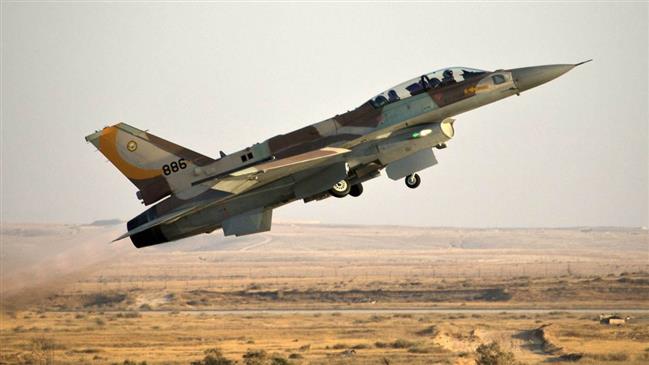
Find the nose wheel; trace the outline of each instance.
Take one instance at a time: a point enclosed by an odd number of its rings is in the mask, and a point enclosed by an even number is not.
[[[421,179],[419,175],[417,174],[413,174],[406,176],[405,181],[406,186],[409,188],[413,189],[417,188],[420,184],[421,183]]]

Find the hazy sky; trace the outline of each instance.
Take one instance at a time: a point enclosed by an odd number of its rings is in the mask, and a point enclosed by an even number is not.
[[[414,191],[384,176],[367,183],[362,198],[328,199],[318,203],[297,202],[274,211],[275,220],[316,220],[329,223],[476,226],[564,226],[587,225],[648,226],[648,77],[648,2],[586,5],[553,3],[513,4],[444,3],[380,4],[299,4],[139,3],[2,3],[2,221],[82,222],[115,217],[129,219],[145,209],[135,197],[136,190],[83,136],[120,120],[213,157],[221,150],[230,152],[354,108],[375,94],[407,79],[447,66],[465,66],[489,70],[596,59],[548,84],[457,117],[456,135],[447,148],[436,153],[440,164],[421,173],[423,184]]]

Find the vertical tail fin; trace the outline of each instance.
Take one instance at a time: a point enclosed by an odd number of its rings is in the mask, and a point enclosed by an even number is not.
[[[90,142],[139,189],[138,196],[147,205],[153,203],[170,194],[186,189],[191,186],[190,178],[195,166],[203,166],[215,161],[210,158],[123,123],[119,123],[85,137],[86,141]]]

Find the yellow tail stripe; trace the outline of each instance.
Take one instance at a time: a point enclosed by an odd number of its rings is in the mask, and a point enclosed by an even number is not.
[[[142,169],[127,162],[121,157],[117,148],[117,138],[118,128],[112,126],[103,129],[99,139],[99,149],[120,171],[130,179],[143,180],[154,178],[161,175],[161,170],[157,169]]]

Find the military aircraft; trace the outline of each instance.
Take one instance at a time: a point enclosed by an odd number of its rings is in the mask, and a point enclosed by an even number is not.
[[[354,110],[286,134],[282,134],[230,154],[221,153],[217,159],[208,157],[123,123],[108,126],[85,137],[139,189],[136,195],[146,205],[157,203],[127,223],[127,232],[114,241],[129,237],[137,248],[168,242],[220,229],[227,235],[241,236],[270,230],[273,209],[296,200],[307,202],[332,197],[360,196],[363,191],[363,183],[378,176],[383,169],[392,180],[404,179],[406,187],[417,188],[422,182],[417,172],[437,164],[433,149],[442,149],[454,135],[454,116],[530,89],[556,78],[588,60],[577,64],[559,64],[491,71],[460,67],[452,67],[425,74],[402,83],[372,98]]]

